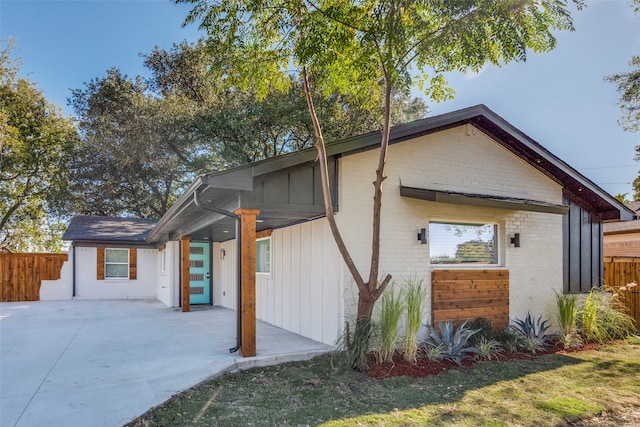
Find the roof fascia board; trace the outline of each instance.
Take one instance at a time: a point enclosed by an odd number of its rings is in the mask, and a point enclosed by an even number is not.
[[[187,208],[190,204],[194,203],[193,198],[193,193],[202,187],[208,185],[203,182],[203,177],[198,177],[192,184],[178,199],[167,211],[153,228],[147,237],[146,242],[152,242],[156,236],[167,224],[171,220]]]
[[[569,210],[569,206],[529,200],[503,199],[497,196],[450,193],[433,190],[413,188],[409,187],[401,187],[400,192],[401,196],[441,203],[457,204],[461,205],[514,210],[527,211],[565,215]]]
[[[573,178],[582,185],[588,188],[592,191],[599,197],[605,200],[610,204],[618,208],[621,220],[632,220],[634,217],[633,211],[620,202],[572,167],[556,156],[541,145],[516,128],[500,116],[483,105],[482,111],[481,115],[502,129],[528,148],[538,154],[554,166]]]
[[[124,240],[120,241],[98,240],[73,240],[72,242],[74,247],[94,247],[117,248],[121,248],[125,247],[130,248],[152,249],[156,249],[156,244],[150,244],[142,243],[139,241],[126,241]]]

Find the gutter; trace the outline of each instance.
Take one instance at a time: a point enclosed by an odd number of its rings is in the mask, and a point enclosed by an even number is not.
[[[229,349],[229,353],[235,353],[240,349],[241,345],[241,279],[242,265],[241,234],[240,217],[234,213],[223,209],[206,206],[202,203],[199,197],[199,191],[195,190],[193,194],[193,200],[195,205],[200,208],[208,211],[224,215],[235,219],[236,229],[236,254],[236,272],[237,290],[236,303],[237,305],[236,310],[237,314],[236,321],[236,346]],[[205,189],[210,186],[206,185]]]

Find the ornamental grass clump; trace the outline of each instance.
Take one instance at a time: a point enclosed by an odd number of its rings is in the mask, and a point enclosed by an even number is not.
[[[556,293],[556,318],[564,336],[567,336],[573,333],[576,329],[576,322],[577,310],[576,306],[577,296],[574,294],[562,294]]]
[[[336,342],[335,346],[337,350],[335,354],[337,359],[338,365],[349,369],[356,369],[362,372],[366,372],[369,367],[369,353],[374,336],[376,326],[374,322],[370,320],[353,320],[358,323],[353,333],[351,330],[351,322],[346,322],[344,331]]]
[[[379,362],[391,362],[397,347],[398,341],[398,325],[404,311],[404,298],[402,294],[395,292],[394,286],[390,286],[384,292],[380,302],[381,306],[379,324],[379,333],[377,341],[376,350],[377,357]]]
[[[562,333],[561,341],[565,349],[570,349],[574,350],[582,348],[584,346],[584,342],[578,331],[577,332],[576,322],[578,311],[576,307],[577,297],[575,294],[562,294],[556,293],[556,318]]]
[[[599,343],[603,343],[611,340],[624,338],[637,331],[633,319],[626,314],[626,309],[624,305],[621,301],[623,297],[621,293],[636,285],[635,282],[615,290],[611,289],[608,293],[602,288],[593,288],[585,299],[584,303],[577,316],[577,323],[581,334],[585,340]]]
[[[405,301],[407,312],[407,321],[404,342],[403,355],[404,359],[410,362],[415,363],[417,359],[418,348],[419,348],[417,336],[424,314],[423,308],[427,290],[423,285],[423,280],[414,277],[407,280],[405,291]]]

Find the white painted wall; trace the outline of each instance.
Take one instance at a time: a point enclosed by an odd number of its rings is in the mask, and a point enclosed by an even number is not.
[[[73,289],[73,248],[68,249],[68,260],[62,266],[60,279],[54,280],[43,280],[41,284],[40,293],[40,300],[68,300],[72,299]]]
[[[328,344],[334,343],[342,327],[342,311],[343,307],[341,273],[341,261],[325,219],[319,219],[272,231],[271,240],[272,266],[271,273],[256,273],[256,315],[258,319],[309,338]],[[236,248],[235,240],[214,244],[214,304],[236,309]],[[221,260],[219,254],[222,248],[226,253],[225,259]]]
[[[158,271],[158,251],[154,249],[137,249],[137,280],[119,279],[111,279],[97,280],[97,247],[76,247],[76,299],[116,299],[157,298],[156,282]]]
[[[563,201],[561,187],[470,125],[466,125],[392,145],[388,153],[382,215],[380,276],[389,273],[400,283],[408,276],[417,277],[429,285],[425,322],[431,318],[429,245],[423,245],[416,239],[419,228],[428,228],[429,220],[474,221],[498,222],[499,226],[500,265],[510,270],[510,318],[523,317],[529,312],[551,318],[554,290],[562,291],[562,215],[538,213],[437,203],[413,199],[400,196],[400,185],[413,187],[531,199],[559,204]],[[337,219],[349,249],[362,274],[368,275],[371,250],[371,221],[373,185],[379,150],[372,150],[342,158],[339,163],[340,183],[339,199],[340,209]],[[356,311],[357,290],[347,270],[343,268],[345,312],[347,316],[354,316]],[[514,248],[509,243],[509,237],[515,232],[520,232],[521,248]]]
[[[178,307],[180,303],[179,299],[180,249],[180,242],[176,241],[170,241],[166,243],[165,248],[161,251],[157,251],[157,264],[156,291],[157,299],[169,307]],[[162,271],[162,261],[163,253],[166,258],[165,263],[165,272]]]

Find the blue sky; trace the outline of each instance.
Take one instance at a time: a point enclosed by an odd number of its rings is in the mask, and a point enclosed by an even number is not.
[[[558,47],[550,53],[529,55],[526,63],[512,64],[501,68],[488,67],[477,75],[451,74],[448,79],[457,93],[454,100],[439,104],[430,103],[431,114],[438,114],[473,105],[483,103],[606,190],[612,194],[632,192],[630,182],[637,176],[640,165],[633,160],[636,145],[640,144],[640,134],[623,132],[616,122],[620,114],[616,103],[617,96],[614,86],[603,81],[605,75],[627,70],[627,63],[633,54],[640,54],[640,17],[634,15],[627,0],[587,0],[588,8],[574,13],[576,32],[557,33]],[[181,27],[182,23],[189,9],[189,5],[175,5],[167,0],[87,0],[65,1],[0,0],[0,39],[14,38],[18,44],[14,54],[23,60],[22,74],[38,84],[47,98],[71,113],[65,102],[70,95],[70,89],[81,88],[91,79],[104,76],[108,68],[117,67],[127,75],[146,74],[139,53],[150,53],[155,45],[166,48],[185,39],[195,41],[200,36],[195,26]]]

